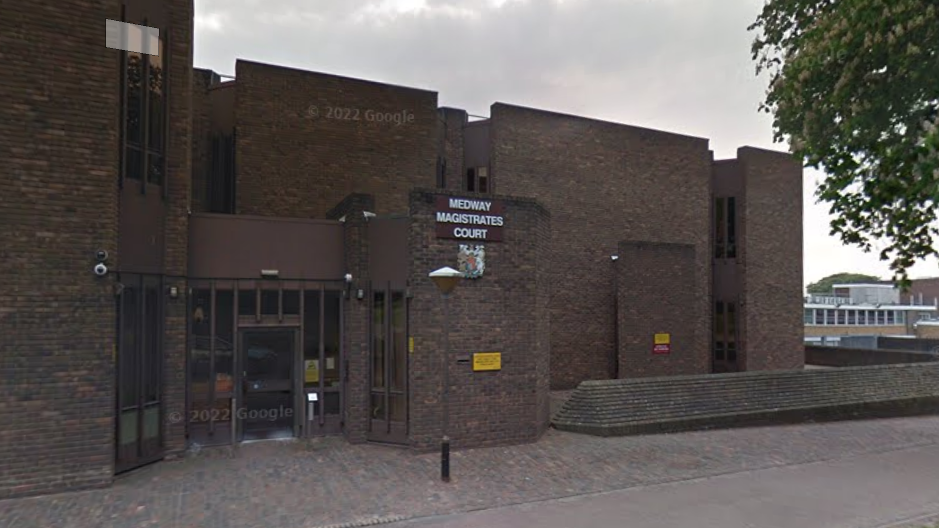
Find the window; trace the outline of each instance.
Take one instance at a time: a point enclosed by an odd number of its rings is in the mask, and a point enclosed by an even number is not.
[[[858,324],[857,317],[857,311],[855,310],[849,310],[847,313],[847,324],[850,325],[854,325]]]
[[[736,303],[727,301],[716,301],[714,307],[713,332],[713,346],[712,357],[714,362],[724,362],[733,363],[737,361],[738,354],[737,343],[737,316]],[[727,365],[719,366],[716,371],[728,367]],[[809,319],[811,310],[807,310],[806,319]]]
[[[846,324],[846,311],[842,310],[837,310],[837,323],[838,325],[842,325]]]
[[[716,198],[715,203],[715,258],[724,258],[726,253],[725,254],[724,223],[724,198]]]
[[[906,324],[906,312],[902,311],[897,311],[896,314],[896,323],[901,325]]]
[[[887,325],[891,325],[895,324],[895,313],[893,310],[890,310],[886,311],[886,323]]]
[[[488,167],[483,166],[467,169],[466,178],[464,184],[464,190],[470,192],[487,193],[491,192],[490,177],[488,173]]]
[[[438,155],[437,162],[437,187],[443,189],[441,188],[446,188],[446,160],[442,157]]]
[[[805,309],[804,312],[804,324],[809,325],[814,323],[814,310],[812,309]]]
[[[122,66],[122,118],[124,126],[122,136],[122,163],[121,182],[128,180],[139,180],[142,191],[147,185],[164,186],[166,163],[165,155],[166,142],[166,47],[162,36],[166,32],[160,31],[161,38],[157,42],[157,54],[153,55],[131,51],[123,52],[124,60]]]
[[[713,339],[714,344],[713,357],[715,361],[724,361],[725,357],[726,343],[724,339],[725,322],[724,313],[724,303],[718,300],[715,304]]]
[[[836,323],[836,310],[832,309],[827,309],[826,312],[826,324],[829,325],[835,325]]]
[[[209,172],[207,180],[207,193],[209,212],[231,214],[235,213],[235,172],[234,168],[235,154],[235,132],[229,133],[212,133],[211,138],[211,150]]]
[[[736,258],[736,199],[733,197],[722,198],[724,197],[715,198],[715,215],[714,219],[715,239],[715,258]]]
[[[736,258],[736,246],[735,225],[736,213],[735,198],[730,196],[727,200],[727,258]]]
[[[876,313],[876,324],[879,325],[884,325],[885,323],[885,311],[881,310],[877,310]]]
[[[816,309],[814,310],[815,314],[815,319],[814,323],[817,325],[823,325],[824,323],[824,312],[826,312],[822,309]]]
[[[478,192],[483,193],[489,193],[488,178],[488,167],[479,167],[477,170],[478,186],[477,184]]]

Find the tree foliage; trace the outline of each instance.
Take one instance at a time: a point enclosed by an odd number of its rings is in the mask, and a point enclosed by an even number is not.
[[[808,166],[826,171],[826,176],[816,193],[820,201],[830,204],[832,234],[869,252],[877,242],[881,259],[889,261],[896,281],[908,285],[907,269],[917,260],[937,253],[932,244],[938,233],[935,222],[939,197],[939,0],[769,0],[750,28],[756,35],[751,51],[759,73],[768,72],[771,81],[761,109],[774,115],[774,140],[789,141],[793,152]]]
[[[864,274],[844,272],[827,276],[815,282],[811,283],[807,286],[808,293],[821,295],[831,293],[835,284],[877,283],[881,280],[878,277]]]

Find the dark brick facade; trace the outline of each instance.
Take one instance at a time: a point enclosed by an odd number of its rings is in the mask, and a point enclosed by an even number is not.
[[[407,209],[407,194],[412,187],[433,185],[438,148],[437,93],[243,61],[238,61],[236,68],[237,86],[235,110],[237,137],[236,155],[238,199],[236,212],[243,214],[320,218],[349,194],[356,192],[375,195],[377,213],[404,213]],[[401,124],[376,121],[374,115],[405,115]]]
[[[121,20],[120,1],[67,1],[5,9],[0,22],[0,94],[6,102],[0,111],[0,177],[4,191],[0,196],[0,224],[4,225],[0,317],[2,389],[0,393],[0,498],[107,485],[114,475],[114,447],[116,272],[100,279],[92,272],[97,249],[108,250],[111,271],[121,271],[122,258],[118,240],[120,200],[118,191],[120,82],[119,51],[105,48],[104,20]],[[160,252],[166,273],[185,277],[186,219],[189,197],[189,97],[192,67],[192,5],[186,0],[167,2],[169,37],[169,132],[166,216],[156,227],[169,242]],[[182,404],[185,395],[184,358],[185,322],[177,306],[169,304],[165,347],[178,353],[167,354],[164,399],[168,405]],[[166,428],[166,446],[171,452],[185,447],[182,428]],[[184,287],[184,279],[166,284]]]
[[[738,159],[744,174],[744,194],[740,222],[743,241],[740,247],[742,266],[742,302],[741,337],[744,370],[799,369],[804,365],[802,274],[803,237],[802,228],[802,171],[796,160],[787,154],[746,147],[738,150]]]
[[[118,222],[117,184],[118,96],[119,65],[115,51],[104,48],[104,19],[120,19],[119,2],[66,0],[40,8],[34,4],[4,4],[0,25],[0,168],[0,255],[0,380],[0,498],[108,484],[112,475],[113,444],[112,413],[113,406],[114,298],[111,278],[99,279],[92,273],[97,248],[116,251]]]
[[[696,300],[699,290],[694,272],[697,256],[693,245],[635,242],[621,242],[618,247],[618,258],[616,262],[619,344],[618,349],[619,367],[618,378],[699,374],[708,370],[710,335],[700,333],[700,327],[687,322],[709,319],[710,313]],[[654,334],[669,334],[669,350],[667,354],[653,354]]]
[[[549,279],[542,266],[550,241],[550,219],[546,210],[533,200],[494,196],[505,203],[505,241],[485,243],[486,269],[482,278],[463,280],[449,298],[450,322],[450,349],[449,434],[455,446],[481,446],[534,441],[548,426],[548,406],[549,316],[547,311]],[[443,266],[456,267],[459,241],[434,238],[434,191],[411,192],[410,285],[413,296],[410,306],[410,335],[414,338],[415,348],[410,357],[410,445],[419,448],[435,446],[441,438],[443,362],[445,314],[440,293],[427,274]],[[473,372],[471,363],[458,363],[459,358],[471,359],[473,352],[502,352],[502,370],[490,372]]]
[[[708,372],[714,284],[733,284],[719,295],[739,300],[741,309],[741,363],[746,370],[798,368],[802,363],[801,280],[801,170],[789,155],[744,148],[736,160],[714,164],[708,140],[496,103],[488,120],[470,123],[464,110],[437,107],[437,93],[239,60],[236,81],[222,84],[213,72],[192,69],[193,6],[190,0],[165,1],[169,73],[167,170],[162,188],[118,186],[121,142],[119,52],[104,47],[103,19],[120,19],[120,2],[65,2],[43,4],[42,18],[23,8],[0,20],[0,95],[6,103],[0,109],[0,221],[3,225],[0,301],[3,389],[0,394],[0,497],[106,485],[115,474],[116,293],[119,274],[147,273],[163,280],[160,396],[164,413],[186,412],[189,263],[191,248],[189,213],[212,209],[212,134],[234,133],[234,213],[264,217],[343,218],[343,270],[353,276],[348,292],[367,291],[380,263],[368,214],[408,216],[406,288],[410,297],[409,423],[405,443],[420,450],[434,446],[441,435],[442,364],[450,366],[450,435],[458,448],[535,441],[549,424],[549,388],[570,388],[585,380]],[[450,357],[442,354],[443,311],[440,296],[426,274],[444,265],[456,267],[458,242],[434,237],[434,195],[461,195],[467,167],[489,166],[490,186],[506,204],[504,241],[486,243],[487,267],[484,278],[464,281],[451,298]],[[350,297],[343,303],[343,435],[356,443],[370,438],[369,303]],[[714,271],[711,201],[721,174],[731,174],[740,203],[740,254],[728,273]],[[165,419],[159,456],[176,457],[187,447],[186,420]],[[476,372],[462,360],[489,350],[503,353],[499,372]],[[91,272],[96,249],[107,249],[114,274],[100,279]],[[663,332],[673,336],[669,356],[652,356],[652,335]],[[73,69],[34,67],[51,55],[70,63]],[[375,115],[396,116],[402,123],[382,122]]]
[[[551,294],[551,382],[553,389],[571,388],[583,380],[611,378],[615,369],[615,298],[611,260],[621,240],[650,241],[691,244],[695,248],[694,277],[698,288],[691,300],[695,314],[706,314],[710,296],[709,217],[711,156],[706,144],[708,140],[502,104],[492,106],[492,169],[495,187],[502,193],[536,198],[552,213],[553,225],[549,271],[553,287]],[[705,335],[710,324],[706,317],[689,322],[696,335]]]

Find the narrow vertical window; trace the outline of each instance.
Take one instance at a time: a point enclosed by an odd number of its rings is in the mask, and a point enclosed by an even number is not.
[[[124,85],[126,91],[125,95],[124,166],[124,178],[140,180],[143,172],[142,140],[143,136],[142,124],[143,120],[144,97],[142,82],[145,71],[146,62],[144,54],[133,52],[125,52],[125,72]]]
[[[442,189],[446,187],[446,160],[442,157],[438,155],[437,164],[437,187]]]
[[[489,193],[489,186],[488,167],[479,167],[477,170],[478,186],[477,184],[478,192],[483,193]]]
[[[715,304],[713,336],[714,348],[713,352],[715,361],[725,361],[725,345],[726,345],[724,337],[725,326],[724,313],[724,303],[718,300]]]
[[[465,186],[465,190],[469,192],[475,192],[476,188],[476,173],[475,169],[471,168],[467,170]]]
[[[164,42],[162,38],[158,42],[158,55],[147,55],[149,63],[148,74],[147,94],[148,110],[147,179],[148,183],[161,186],[164,182],[165,156],[165,101]]]
[[[734,197],[729,197],[727,200],[727,215],[726,213],[727,223],[726,227],[727,233],[727,258],[736,258],[736,234],[735,230],[736,212],[736,202]]]
[[[736,311],[736,304],[732,302],[728,302],[726,308],[727,312],[726,317],[726,332],[727,354],[727,361],[732,362],[736,362],[737,358],[736,339],[736,328],[737,324]]]
[[[715,235],[715,258],[725,258],[724,221],[724,198],[717,198],[715,201],[715,219],[714,223]]]
[[[158,186],[164,185],[166,161],[165,157],[167,112],[166,95],[166,51],[164,39],[153,40],[156,49],[153,55],[132,51],[123,52],[122,77],[122,164],[121,179],[135,180]],[[131,25],[129,31],[136,31],[136,39],[141,40],[145,37]]]

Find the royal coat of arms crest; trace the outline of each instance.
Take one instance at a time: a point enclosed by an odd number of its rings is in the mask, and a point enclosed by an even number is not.
[[[485,247],[482,245],[469,245],[461,244],[459,249],[458,258],[458,270],[463,273],[465,278],[473,279],[480,278],[483,274],[485,270]]]

